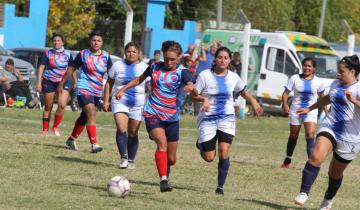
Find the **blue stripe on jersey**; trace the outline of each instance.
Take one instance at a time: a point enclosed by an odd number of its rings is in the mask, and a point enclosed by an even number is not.
[[[131,97],[126,97],[125,103],[126,105],[131,107],[135,105],[136,94],[136,90],[135,88],[131,88],[126,91],[127,95]],[[127,66],[125,74],[125,79],[127,80],[124,85],[125,85],[131,81],[131,80],[135,78],[135,65],[130,65],[126,64],[126,60],[125,63]],[[134,66],[134,68],[129,68],[130,66]]]
[[[313,80],[303,80],[303,84],[304,88],[302,92],[300,94],[301,107],[304,108],[308,107],[313,93],[312,92],[312,83],[311,81]]]
[[[212,97],[214,97],[215,109],[217,114],[224,114],[226,110],[225,111],[225,106],[228,98],[229,96],[228,92],[228,88],[225,83],[225,76],[219,76],[213,75],[215,79],[217,86],[218,90],[217,94]]]
[[[339,139],[344,131],[345,125],[345,114],[346,116],[345,110],[347,110],[348,109],[347,104],[345,97],[344,90],[345,92],[346,88],[345,86],[340,86],[334,97],[335,102],[333,103],[332,104],[334,111],[331,112],[331,114],[334,114],[335,122],[332,126],[332,130],[334,131],[336,139]]]

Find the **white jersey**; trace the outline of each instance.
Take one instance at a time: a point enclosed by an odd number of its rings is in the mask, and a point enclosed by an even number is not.
[[[195,86],[201,95],[209,99],[210,106],[210,110],[207,112],[202,111],[199,113],[199,117],[203,116],[226,115],[235,115],[234,109],[233,96],[233,92],[241,92],[246,89],[246,85],[235,72],[228,71],[225,76],[221,76],[217,75],[209,69],[208,69],[201,72],[197,78]]]
[[[336,141],[356,142],[360,142],[360,108],[355,105],[349,101],[346,97],[344,93],[347,90],[349,90],[357,100],[360,100],[360,83],[358,82],[349,86],[345,86],[341,84],[337,79],[331,84],[329,94],[331,103],[331,107],[330,112],[326,117],[320,127],[318,132],[325,131],[331,133],[335,137]]]
[[[111,103],[121,103],[129,107],[144,106],[146,98],[145,95],[145,81],[139,85],[133,88],[128,89],[119,101],[114,97],[114,93],[115,93],[121,88],[128,83],[133,79],[141,75],[147,69],[148,65],[143,62],[132,64],[126,64],[125,60],[120,60],[115,62],[112,67],[109,71],[109,78],[113,79],[115,80],[114,85],[112,89],[112,96]]]
[[[308,80],[301,78],[301,75],[297,74],[292,76],[291,76],[286,85],[285,88],[288,92],[294,91],[294,94],[291,106],[291,112],[295,112],[300,108],[306,108],[313,104],[317,102],[318,96],[318,94],[325,91],[324,85],[318,77],[314,75],[312,79]],[[317,115],[317,111],[316,109],[316,113]]]

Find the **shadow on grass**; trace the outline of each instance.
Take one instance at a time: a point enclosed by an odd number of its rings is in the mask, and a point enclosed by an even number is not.
[[[263,162],[251,161],[237,160],[233,160],[230,162],[242,165],[258,166],[261,167],[265,166],[277,169],[280,169],[281,162],[277,163]],[[296,166],[292,165],[291,164],[290,169],[301,170],[303,169],[303,166],[301,165]]]
[[[102,165],[114,167],[114,165],[112,164],[101,162],[100,162],[89,160],[73,157],[60,156],[56,156],[55,158],[63,161],[73,162],[86,164],[95,165]]]
[[[93,189],[98,191],[107,192],[106,186],[104,187],[90,186],[77,183],[58,183],[55,185],[64,186],[70,186],[77,187],[88,188]]]
[[[284,209],[282,210],[289,209],[296,209],[313,210],[317,210],[314,208],[307,208],[292,206],[286,206],[278,204],[265,201],[263,201],[252,199],[235,199],[241,201],[250,202],[256,204],[265,206],[269,208],[276,209]]]
[[[155,182],[150,182],[138,180],[129,179],[129,182],[132,183],[138,184],[142,185],[153,186],[159,187],[159,183]],[[198,191],[199,191],[199,190],[193,187],[184,187],[176,185],[172,185],[172,186],[174,189],[175,190],[179,189],[181,190]],[[204,192],[206,191],[202,191],[200,192]],[[171,186],[171,181],[170,184]]]
[[[41,143],[37,143],[27,142],[22,141],[19,143],[29,145],[43,146],[47,147],[60,148],[66,149],[67,147],[64,145],[65,146],[59,145],[45,144]]]

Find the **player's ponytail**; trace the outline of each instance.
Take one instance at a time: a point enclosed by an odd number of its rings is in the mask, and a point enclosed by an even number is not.
[[[352,70],[352,69],[355,70],[355,77],[359,77],[358,76],[360,72],[360,62],[358,56],[354,54],[355,55],[350,56],[346,56],[341,59],[339,63],[339,64],[342,63],[349,69]]]

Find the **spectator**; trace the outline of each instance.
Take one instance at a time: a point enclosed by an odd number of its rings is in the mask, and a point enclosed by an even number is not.
[[[148,65],[151,66],[156,63],[162,62],[161,61],[161,51],[159,50],[155,50],[154,53],[154,58],[149,60],[149,61]]]

